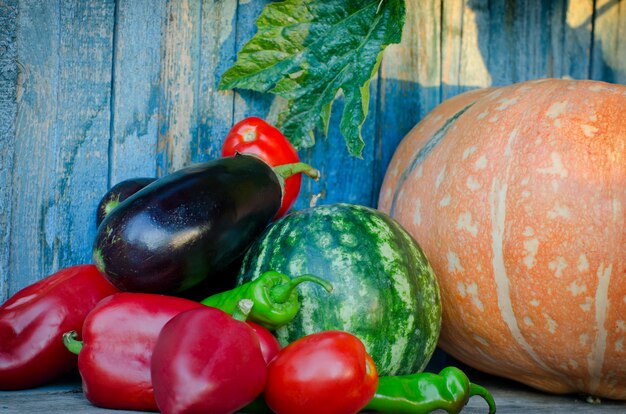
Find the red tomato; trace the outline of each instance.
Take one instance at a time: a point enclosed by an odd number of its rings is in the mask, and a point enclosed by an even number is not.
[[[281,350],[268,367],[268,379],[265,391],[265,401],[276,414],[345,414],[356,413],[366,405],[374,395],[378,382],[377,370],[372,359],[367,353],[362,342],[354,335],[341,331],[325,331],[300,338]]]
[[[257,117],[250,117],[244,119],[233,126],[227,135],[222,147],[222,156],[232,156],[237,152],[257,155],[270,165],[274,166],[298,162],[301,161],[294,147],[279,130],[262,119]],[[286,179],[282,203],[280,208],[274,219],[279,218],[286,214],[293,205],[300,191],[302,174],[297,174]]]

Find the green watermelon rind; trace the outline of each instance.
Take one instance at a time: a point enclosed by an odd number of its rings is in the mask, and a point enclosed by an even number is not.
[[[441,299],[435,274],[419,245],[400,224],[382,212],[368,207],[343,203],[318,206],[292,213],[273,223],[246,253],[238,279],[238,285],[254,279],[267,270],[275,270],[293,276],[308,273],[314,274],[333,283],[334,291],[330,294],[316,284],[308,283],[299,285],[300,311],[293,321],[276,331],[277,338],[283,346],[302,336],[324,330],[338,329],[350,332],[359,337],[374,360],[380,375],[403,375],[422,371],[434,353],[441,327]]]

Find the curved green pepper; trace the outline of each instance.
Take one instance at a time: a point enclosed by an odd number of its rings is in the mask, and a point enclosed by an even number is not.
[[[485,399],[489,407],[489,414],[496,413],[496,405],[492,396],[484,387],[471,383],[467,376],[459,369],[451,366],[443,369],[437,374],[425,372],[405,376],[385,377],[380,377],[376,393],[365,409],[386,413],[405,414],[418,414],[429,413],[438,409],[444,410],[450,414],[457,414],[465,407],[471,396],[478,395]]]
[[[215,307],[231,314],[237,309],[238,302],[242,299],[249,299],[255,302],[249,316],[250,320],[270,330],[274,330],[290,322],[295,316],[300,306],[297,293],[295,289],[298,284],[307,281],[316,283],[325,288],[328,292],[332,292],[332,285],[327,281],[315,276],[306,274],[293,278],[276,271],[266,271],[258,278],[231,290],[213,295],[200,302],[205,305]]]

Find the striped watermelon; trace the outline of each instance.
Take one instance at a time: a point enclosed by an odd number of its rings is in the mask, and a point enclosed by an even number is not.
[[[282,346],[307,334],[332,329],[345,330],[359,337],[376,363],[380,375],[401,375],[423,370],[434,352],[441,326],[441,308],[438,284],[429,263],[417,243],[397,222],[381,212],[367,207],[347,204],[334,204],[315,207],[293,213],[274,223],[246,254],[238,280],[239,285],[255,278],[267,270],[273,269],[293,276],[309,273],[323,278],[333,283],[334,291],[330,294],[315,284],[304,284],[299,287],[301,308],[295,320],[275,332]]]

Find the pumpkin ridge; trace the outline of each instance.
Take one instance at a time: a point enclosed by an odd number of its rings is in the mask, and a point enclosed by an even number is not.
[[[397,198],[401,190],[403,184],[418,165],[420,165],[423,161],[442,140],[454,123],[468,110],[476,103],[476,100],[460,110],[447,120],[432,136],[419,151],[417,151],[411,162],[409,168],[404,170],[399,178],[395,188],[390,208],[389,215],[393,218]]]

